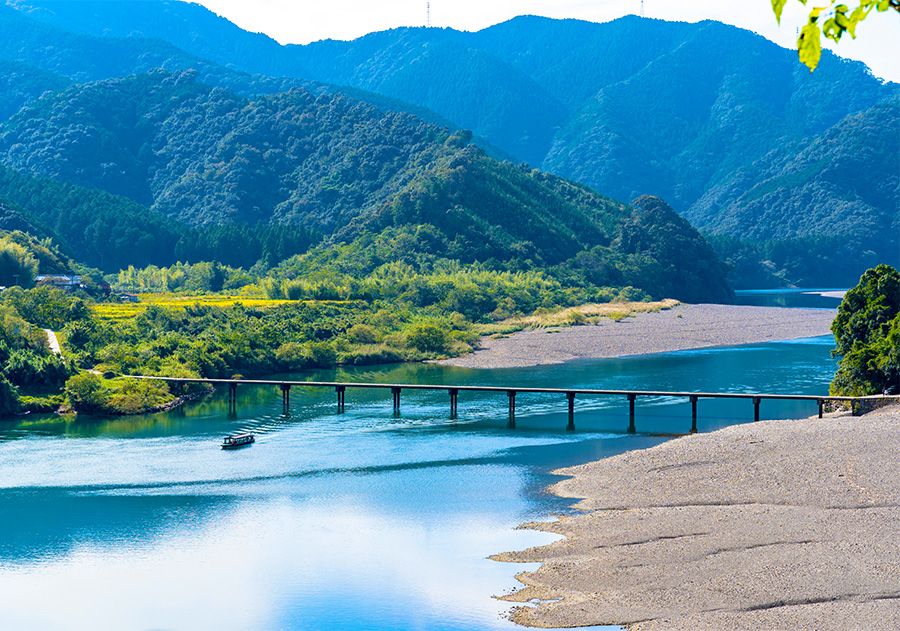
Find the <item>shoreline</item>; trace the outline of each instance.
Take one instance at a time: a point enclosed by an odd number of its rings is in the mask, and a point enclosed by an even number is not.
[[[546,546],[492,556],[496,561],[543,564],[538,570],[518,575],[525,588],[501,599],[521,603],[537,600],[539,605],[514,608],[511,619],[530,627],[617,625],[643,630],[668,629],[850,628],[891,629],[900,627],[900,590],[895,579],[900,573],[900,509],[900,485],[889,463],[895,461],[900,437],[900,405],[890,405],[856,418],[846,413],[829,414],[823,419],[783,420],[735,425],[712,432],[675,439],[653,447],[553,472],[569,477],[548,487],[551,494],[580,500],[575,506],[582,514],[522,526],[566,537]]]
[[[507,335],[482,338],[480,347],[470,354],[435,362],[443,365],[470,368],[510,368],[560,364],[571,360],[611,358],[814,337],[831,334],[830,327],[837,309],[814,309],[711,304],[680,304],[672,308],[650,313],[641,313],[621,320],[603,319],[597,324],[526,330]]]

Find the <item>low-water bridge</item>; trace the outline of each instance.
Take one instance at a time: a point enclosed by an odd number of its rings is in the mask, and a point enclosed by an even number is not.
[[[568,411],[568,430],[575,430],[575,414],[574,405],[576,397],[603,396],[626,397],[629,405],[629,416],[628,433],[636,433],[635,406],[638,397],[667,397],[688,399],[691,404],[691,433],[697,433],[698,403],[700,399],[743,399],[752,402],[754,421],[760,421],[760,408],[762,400],[787,400],[816,402],[820,419],[823,415],[824,407],[827,402],[840,402],[849,403],[854,414],[859,414],[866,406],[875,406],[888,400],[900,402],[900,395],[881,395],[861,397],[794,394],[754,393],[730,393],[663,391],[547,388],[473,385],[419,384],[402,384],[359,382],[331,382],[249,379],[182,378],[158,376],[140,376],[124,375],[130,378],[160,381],[172,384],[202,383],[228,386],[229,412],[236,411],[238,385],[276,386],[281,389],[284,412],[289,410],[291,388],[332,388],[336,393],[338,412],[344,412],[347,388],[391,390],[394,414],[400,414],[401,391],[446,391],[449,395],[449,412],[452,419],[457,418],[459,393],[464,392],[506,393],[510,427],[515,428],[516,399],[519,394],[539,393],[544,394],[557,394],[565,397]]]

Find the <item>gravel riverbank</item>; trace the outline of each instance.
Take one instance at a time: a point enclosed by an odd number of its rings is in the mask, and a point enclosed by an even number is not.
[[[631,629],[868,629],[900,629],[900,484],[895,467],[900,459],[900,406],[895,405],[858,417],[836,415],[796,421],[772,421],[734,426],[714,432],[675,439],[653,447],[557,472],[571,477],[550,487],[558,496],[583,498],[577,506],[587,513],[529,527],[565,535],[565,539],[544,547],[496,556],[497,561],[542,562],[540,570],[520,577],[527,587],[507,599],[515,601],[547,600],[538,607],[520,607],[512,613],[516,622],[537,627],[563,627],[598,624],[622,624]]]
[[[503,337],[482,339],[481,348],[473,353],[440,362],[449,365],[474,368],[501,368],[555,364],[577,359],[604,358],[800,338],[829,334],[836,310],[704,304],[681,305],[669,310],[641,314],[618,321],[607,319],[595,325],[526,330]]]

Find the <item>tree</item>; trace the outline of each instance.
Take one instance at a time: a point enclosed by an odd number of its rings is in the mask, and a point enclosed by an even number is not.
[[[832,393],[836,395],[869,395],[900,388],[900,273],[891,266],[882,264],[865,272],[857,286],[847,292],[838,310],[838,314],[831,327],[837,344],[836,353],[841,356],[839,367],[831,386]]]
[[[8,381],[4,375],[0,375],[0,418],[11,416],[17,412],[19,407],[19,402],[18,391],[16,387]]]
[[[27,287],[31,285],[38,270],[38,262],[30,252],[17,243],[5,239],[0,241],[0,285],[18,285]]]
[[[65,383],[65,392],[72,407],[78,411],[89,412],[97,412],[105,409],[110,396],[103,386],[101,378],[95,374],[84,372],[73,376]]]
[[[421,323],[412,325],[407,332],[407,345],[423,353],[437,354],[446,353],[448,346],[448,337],[445,329],[436,324],[430,323]]]
[[[816,68],[821,58],[822,46],[822,35],[838,43],[844,34],[849,33],[855,40],[857,26],[873,12],[886,12],[890,10],[900,12],[900,0],[860,0],[853,6],[841,3],[837,0],[827,0],[826,6],[813,6],[809,12],[807,24],[803,27],[798,38],[798,50],[800,61],[809,67],[811,72]],[[784,8],[788,0],[771,0],[774,12],[779,22]],[[803,5],[807,5],[808,0],[799,0]]]

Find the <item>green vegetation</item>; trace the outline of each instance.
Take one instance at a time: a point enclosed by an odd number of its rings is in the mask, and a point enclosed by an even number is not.
[[[0,137],[0,156],[7,165],[40,175],[0,168],[0,191],[27,221],[60,240],[65,252],[110,271],[134,264],[213,260],[223,265],[179,266],[164,278],[147,269],[140,277],[121,278],[119,284],[137,290],[227,290],[247,283],[236,267],[263,270],[313,246],[319,258],[355,258],[358,250],[376,257],[427,262],[430,257],[512,271],[567,264],[574,284],[632,285],[654,294],[694,300],[697,295],[667,293],[672,273],[684,272],[683,278],[707,277],[710,282],[695,285],[708,300],[727,295],[722,269],[695,231],[672,213],[632,209],[583,187],[521,165],[497,161],[472,145],[469,132],[452,133],[407,114],[387,112],[342,96],[322,96],[301,90],[251,99],[200,83],[194,75],[156,72],[119,80],[74,85],[61,92],[45,94],[8,120]],[[661,242],[622,237],[635,233],[634,224],[678,238],[687,249],[662,263],[655,253]],[[590,249],[591,270],[582,270],[575,256]],[[611,273],[597,278],[596,258]],[[70,182],[45,184],[47,177]]]
[[[6,295],[12,292],[28,293],[17,288],[0,293],[0,417],[10,415],[22,409],[46,408],[50,403],[41,400],[47,393],[58,392],[74,370],[72,363],[50,353],[44,332],[19,314],[17,310],[6,301]]]
[[[445,129],[422,122],[442,117],[448,127],[467,127],[490,148],[626,200],[648,191],[661,196],[707,232],[740,244],[739,250],[718,250],[739,263],[732,277],[743,287],[758,276],[795,283],[819,274],[823,284],[842,284],[876,262],[898,263],[895,170],[871,167],[896,163],[896,85],[879,81],[862,66],[824,54],[814,77],[799,70],[792,53],[749,33],[716,23],[680,24],[626,17],[605,25],[524,17],[472,34],[443,29],[398,29],[352,41],[284,47],[261,35],[247,33],[198,6],[185,3],[112,3],[101,12],[83,10],[83,3],[26,0],[0,12],[0,58],[16,59],[7,72],[34,77],[9,94],[9,117],[0,130],[0,161],[16,171],[7,193],[0,181],[0,199],[9,199],[42,237],[51,236],[68,255],[110,272],[132,265],[216,261],[233,267],[272,266],[396,205],[404,195],[452,187],[433,166],[453,164],[462,143]],[[853,8],[882,10],[883,1],[832,6],[835,16],[817,18],[838,30],[861,16]],[[353,87],[353,99],[321,85],[237,73],[229,68],[309,79]],[[806,260],[767,258],[795,240],[815,247]],[[47,177],[67,181],[66,204],[53,203],[41,188]],[[458,214],[483,221],[494,199],[480,194]],[[854,218],[852,230],[835,230],[828,222],[836,216]],[[848,143],[860,116],[866,129],[862,140]],[[863,149],[857,168],[850,145]],[[845,235],[846,247],[834,248],[837,233]],[[94,198],[97,189],[120,195]],[[885,186],[868,185],[882,173]],[[144,73],[162,66],[171,73]],[[846,255],[865,242],[857,257]],[[633,41],[653,42],[636,50]]]
[[[703,229],[765,252],[797,238],[815,245],[835,234],[823,226],[839,207],[858,220],[849,240],[872,239],[859,258],[825,244],[803,261],[758,258],[739,269],[796,283],[810,275],[791,276],[793,269],[818,270],[826,285],[842,284],[876,262],[900,263],[883,218],[896,216],[896,194],[866,196],[867,187],[841,175],[894,174],[870,165],[895,164],[897,152],[888,142],[865,144],[868,169],[807,167],[779,180],[776,166],[814,141],[826,165],[845,143],[834,135],[856,115],[882,103],[896,111],[897,84],[882,83],[862,66],[824,53],[815,75],[800,71],[792,53],[747,32],[717,23],[681,24],[627,17],[605,25],[524,16],[474,34],[442,29],[397,29],[351,41],[283,47],[263,35],[248,33],[197,5],[164,3],[111,3],[101,12],[84,9],[84,2],[22,1],[0,12],[0,58],[16,59],[6,71],[25,79],[10,93],[8,111],[33,105],[44,92],[60,93],[8,123],[11,138],[26,142],[3,161],[9,165],[123,193],[146,212],[140,218],[157,249],[136,247],[146,258],[120,258],[135,235],[126,236],[128,221],[84,212],[68,233],[68,222],[31,221],[77,259],[110,272],[128,266],[206,260],[247,268],[262,258],[270,266],[313,245],[347,217],[333,221],[331,206],[361,208],[384,200],[397,190],[389,181],[401,159],[389,149],[404,146],[392,133],[405,131],[402,114],[364,139],[371,110],[343,97],[363,120],[354,124],[326,102],[335,98],[333,88],[307,85],[321,115],[306,105],[290,110],[323,130],[320,136],[299,134],[285,126],[284,97],[255,97],[304,85],[303,81],[244,75],[233,70],[315,80],[354,88],[353,96],[387,109],[403,108],[417,116],[471,129],[477,138],[509,155],[625,200],[647,192],[663,197]],[[135,99],[123,83],[107,94],[70,83],[141,74],[159,66],[175,72],[192,68],[195,82],[226,89],[197,99],[183,78],[182,103]],[[875,1],[841,4],[831,1],[816,22],[837,38],[865,13],[898,8],[896,2]],[[731,215],[739,211],[770,240],[746,235]],[[896,138],[890,119],[868,123],[882,140]],[[360,189],[350,180],[354,172],[372,180],[378,190]],[[182,207],[194,209],[186,221],[204,225],[171,224]],[[282,159],[302,162],[296,177],[284,173]],[[90,154],[103,144],[115,160],[98,160]],[[87,142],[75,145],[66,129],[84,131]],[[795,192],[788,179],[819,180]],[[764,193],[765,199],[736,199],[749,189]],[[265,185],[266,194],[247,196],[250,184]],[[186,153],[195,149],[210,159],[194,163]],[[276,229],[257,221],[274,211]],[[244,97],[250,97],[239,112],[228,109]],[[231,225],[249,213],[251,225]],[[53,205],[41,204],[48,216],[58,214]],[[755,284],[734,272],[740,286]],[[234,130],[220,130],[230,115]],[[653,44],[635,49],[634,40]]]
[[[838,310],[838,314],[832,326],[837,345],[836,353],[841,357],[838,370],[831,387],[832,394],[857,396],[890,392],[896,394],[900,389],[900,272],[887,265],[880,265],[864,273],[857,286],[847,292]]]
[[[808,14],[808,21],[801,31],[798,38],[798,52],[800,61],[809,67],[810,71],[815,70],[821,58],[822,50],[821,39],[823,35],[838,44],[845,32],[855,39],[857,26],[873,12],[886,12],[892,10],[900,12],[900,0],[862,0],[850,5],[838,2],[838,0],[830,0],[823,6],[817,1]],[[784,8],[788,0],[771,0],[772,6],[779,23]],[[799,0],[803,5],[807,5],[808,0]]]
[[[720,256],[733,266],[733,283],[746,287],[783,286],[850,286],[865,270],[883,262],[900,266],[900,215],[897,211],[897,192],[900,188],[900,173],[891,168],[871,168],[890,156],[893,164],[900,153],[900,137],[884,130],[900,127],[900,100],[879,105],[846,118],[809,144],[786,146],[753,165],[754,182],[744,173],[726,179],[687,213],[687,218],[709,237]]]
[[[67,406],[86,413],[136,413],[171,405],[177,397],[202,393],[203,389],[142,382],[114,376],[133,374],[218,377],[262,374],[319,367],[431,359],[466,353],[491,326],[506,319],[582,304],[648,299],[657,292],[674,291],[689,295],[691,282],[701,282],[706,296],[728,296],[723,268],[701,237],[659,200],[647,198],[630,207],[606,199],[582,187],[531,170],[494,162],[476,149],[462,145],[451,161],[439,160],[424,180],[415,179],[391,204],[372,209],[324,243],[268,269],[260,262],[249,270],[209,262],[128,268],[106,277],[114,291],[142,290],[138,302],[98,301],[104,293],[92,290],[71,293],[45,285],[30,289],[16,285],[0,293],[4,319],[3,366],[5,411],[45,411]],[[82,267],[60,254],[50,240],[37,241],[22,231],[2,233],[9,250],[33,272]],[[49,352],[42,328],[56,331],[63,347],[63,359]],[[477,213],[490,202],[493,221],[505,221],[510,227],[502,231]]]
[[[38,262],[28,250],[14,241],[6,237],[0,236],[0,283],[5,283],[10,285],[19,284],[26,287],[31,285],[38,268]]]
[[[135,374],[178,376],[230,377],[236,373],[249,376],[322,367],[431,359],[461,354],[471,350],[481,335],[500,327],[506,330],[535,326],[549,318],[576,324],[598,317],[623,317],[633,311],[660,309],[673,303],[648,303],[634,306],[610,301],[647,298],[645,293],[633,288],[569,287],[541,272],[494,271],[425,256],[432,266],[427,270],[404,262],[381,263],[368,274],[359,261],[376,264],[373,252],[349,249],[339,254],[319,251],[293,259],[241,289],[241,295],[172,293],[142,295],[140,304],[92,303],[89,299],[42,286],[33,289],[11,288],[0,294],[0,307],[4,316],[4,373],[10,382],[5,395],[18,409],[43,410],[60,407],[59,391],[64,391],[67,406],[91,414],[136,413],[170,405],[176,397],[204,391],[197,386],[168,388],[164,383],[138,381],[113,376]],[[48,353],[40,326],[60,332],[65,360]],[[167,270],[132,270],[123,276],[162,278],[185,271],[183,265]],[[566,317],[553,316],[554,311],[590,300],[600,304],[562,311]],[[303,299],[266,298],[264,293],[291,294]],[[331,260],[330,266],[316,268],[322,257]],[[521,317],[539,311],[533,323]]]

